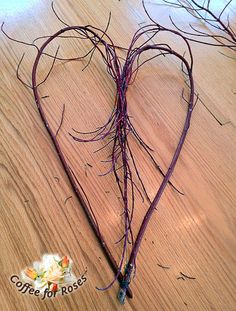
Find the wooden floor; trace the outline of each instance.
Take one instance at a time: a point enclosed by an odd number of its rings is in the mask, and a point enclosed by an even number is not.
[[[152,310],[236,310],[235,286],[236,280],[235,258],[236,254],[235,220],[236,194],[236,61],[219,53],[219,49],[193,44],[195,84],[201,99],[195,108],[188,137],[171,181],[186,195],[182,196],[168,186],[146,232],[137,261],[137,274],[131,285],[134,297],[121,306],[116,298],[118,289],[117,282],[109,291],[101,292],[94,288],[106,286],[113,279],[113,274],[79,203],[74,194],[47,132],[40,118],[30,90],[26,89],[16,78],[16,68],[21,56],[25,52],[20,74],[23,79],[29,82],[35,52],[33,48],[10,41],[1,32],[0,37],[0,145],[1,267],[1,289],[0,310]],[[122,206],[117,188],[112,175],[98,177],[108,169],[108,165],[99,162],[109,155],[109,148],[98,154],[92,152],[102,144],[84,144],[73,141],[68,134],[72,128],[82,131],[92,130],[104,122],[110,111],[114,100],[115,86],[109,77],[99,55],[95,53],[92,63],[85,71],[81,71],[86,62],[57,62],[47,82],[40,87],[44,110],[55,132],[65,104],[65,117],[58,139],[68,162],[75,172],[88,195],[101,229],[114,256],[118,262],[121,252],[121,244],[114,244],[122,234]],[[155,150],[153,155],[163,169],[167,169],[183,125],[187,106],[181,99],[181,93],[184,83],[179,64],[172,58],[159,58],[146,65],[140,72],[134,85],[129,88],[128,95],[130,114],[139,133]],[[112,16],[108,32],[117,45],[128,46],[134,32],[148,21],[140,1],[96,0],[83,1],[62,0],[55,2],[55,6],[62,17],[71,25],[83,25],[90,24],[105,29],[110,11]],[[44,300],[39,298],[21,294],[10,280],[12,274],[20,275],[20,271],[40,258],[45,253],[68,255],[73,259],[73,271],[78,277],[87,266],[87,281],[82,288],[67,296]],[[30,42],[40,36],[52,34],[63,27],[52,12],[49,0],[2,1],[0,3],[0,22],[5,21],[4,29],[11,37]],[[133,150],[142,176],[150,196],[154,197],[162,179],[136,143],[132,141]],[[59,55],[64,56],[80,55],[87,50],[82,41],[61,39]],[[144,214],[149,206],[137,196],[133,229],[136,234]],[[154,1],[148,1],[147,7],[154,17],[165,24],[169,13],[166,8],[157,6]],[[42,79],[48,71],[51,61],[45,58],[40,67],[39,75]],[[181,49],[181,43],[167,35],[160,40],[175,40],[176,48]],[[236,22],[235,10],[231,9],[232,24]],[[181,272],[195,279],[179,278]],[[177,18],[180,24],[187,21],[178,14]],[[55,53],[58,43],[51,46],[51,52]]]

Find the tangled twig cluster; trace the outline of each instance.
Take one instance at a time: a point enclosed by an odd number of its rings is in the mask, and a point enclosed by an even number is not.
[[[229,14],[226,15],[227,8],[229,8],[232,1],[231,0],[226,3],[218,14],[213,11],[212,6],[212,1],[210,0],[199,1],[191,0],[161,0],[165,5],[176,9],[180,9],[184,10],[200,22],[205,26],[205,30],[201,30],[197,28],[198,27],[190,23],[189,26],[190,30],[188,31],[184,29],[179,27],[171,16],[169,16],[171,22],[174,27],[183,34],[188,41],[196,42],[210,46],[221,47],[236,51],[236,33],[232,26],[230,22]]]

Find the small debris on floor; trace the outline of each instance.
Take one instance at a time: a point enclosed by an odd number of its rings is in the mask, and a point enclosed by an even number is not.
[[[161,264],[157,263],[158,266],[164,269],[170,269],[170,266],[165,266]]]
[[[72,196],[70,196],[66,198],[64,202],[64,204],[66,204],[68,200],[72,198]]]
[[[180,273],[184,278],[191,279],[197,279],[195,277],[189,276],[181,272]]]

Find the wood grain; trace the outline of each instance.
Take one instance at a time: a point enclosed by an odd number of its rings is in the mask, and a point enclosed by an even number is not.
[[[106,292],[99,292],[94,287],[107,285],[112,279],[113,275],[77,199],[74,194],[45,128],[42,123],[30,92],[15,78],[16,67],[23,52],[27,54],[22,65],[21,75],[26,81],[30,81],[30,74],[35,53],[34,49],[10,41],[1,33],[0,49],[1,53],[0,64],[1,81],[0,88],[0,147],[1,265],[1,291],[0,310],[236,310],[235,287],[235,270],[236,240],[235,236],[236,176],[236,127],[235,93],[236,69],[235,62],[220,55],[216,49],[194,45],[195,67],[195,82],[201,99],[195,108],[190,132],[171,181],[186,194],[182,196],[168,187],[148,228],[137,260],[137,274],[132,283],[134,298],[121,307],[116,299],[118,284]],[[62,109],[65,104],[65,117],[58,139],[62,149],[89,197],[100,226],[108,244],[118,262],[122,246],[115,243],[122,234],[122,208],[117,188],[112,176],[98,177],[109,168],[101,162],[109,153],[109,148],[97,155],[93,152],[103,144],[83,144],[72,141],[68,134],[72,127],[81,130],[92,130],[106,120],[114,101],[115,88],[99,56],[95,54],[91,65],[82,72],[85,62],[57,62],[48,80],[40,89],[44,107],[50,123],[56,132],[59,125]],[[140,134],[155,149],[154,156],[163,169],[167,169],[184,121],[186,106],[181,99],[183,80],[178,63],[172,57],[153,61],[141,70],[134,85],[128,91],[130,113]],[[78,276],[87,267],[88,282],[79,290],[65,297],[44,300],[19,293],[9,280],[11,274],[16,274],[46,253],[57,253],[70,256],[73,260],[73,271]],[[116,44],[127,47],[133,34],[147,18],[142,10],[141,3],[136,1],[96,0],[85,1],[64,0],[54,3],[60,13],[69,24],[90,24],[105,28],[111,10],[112,20],[108,31]],[[31,41],[37,37],[54,33],[62,26],[51,11],[50,1],[31,1],[28,7],[10,8],[3,0],[0,5],[0,21],[5,21],[5,31],[19,40]],[[136,143],[131,142],[141,175],[147,185],[148,194],[153,198],[162,179]],[[66,41],[60,40],[60,55],[69,56],[81,54],[87,49],[86,44],[74,40]],[[136,234],[148,205],[138,195],[133,227]],[[39,77],[44,78],[51,60],[44,59],[40,67]],[[196,279],[178,279],[180,271]],[[158,16],[155,5],[151,3],[147,6]],[[50,52],[54,53],[58,43],[52,45]],[[165,14],[159,17],[165,23]],[[170,267],[165,270],[161,265]],[[65,198],[71,197],[65,204]]]

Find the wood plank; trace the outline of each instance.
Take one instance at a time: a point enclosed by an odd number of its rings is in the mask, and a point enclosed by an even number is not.
[[[0,104],[0,160],[1,251],[1,283],[2,291],[1,310],[121,310],[235,310],[235,215],[236,191],[235,173],[236,135],[235,126],[236,114],[228,84],[233,85],[236,70],[231,61],[208,49],[204,52],[198,44],[194,46],[196,62],[195,76],[197,89],[202,99],[195,108],[189,135],[171,181],[186,194],[182,196],[168,187],[148,228],[137,261],[137,274],[131,285],[134,297],[121,307],[116,299],[118,283],[107,292],[99,292],[94,288],[105,286],[112,280],[113,274],[99,246],[83,211],[73,192],[33,101],[31,92],[22,86],[15,76],[15,68],[23,52],[27,52],[21,71],[22,77],[28,81],[35,53],[33,49],[11,42],[0,33],[1,67]],[[103,123],[109,114],[114,100],[115,88],[113,82],[107,75],[105,67],[98,54],[95,54],[90,66],[82,72],[85,62],[57,62],[48,81],[40,87],[40,96],[50,96],[43,99],[43,105],[50,123],[56,132],[60,120],[63,104],[65,104],[65,117],[58,139],[68,161],[84,187],[108,244],[118,262],[122,244],[114,244],[122,234],[123,225],[121,216],[122,208],[117,187],[112,176],[98,177],[109,167],[100,161],[108,156],[110,149],[94,154],[95,149],[101,147],[103,143],[91,144],[76,143],[67,135],[74,128],[81,130],[92,130]],[[183,80],[179,63],[170,57],[149,62],[139,73],[136,82],[128,90],[129,109],[139,134],[154,148],[154,157],[165,171],[167,168],[182,128],[187,106],[181,99]],[[88,282],[79,290],[65,297],[43,300],[19,293],[8,278],[13,274],[19,274],[22,269],[39,259],[45,253],[57,253],[70,256],[73,260],[73,271],[78,276],[87,267]],[[139,4],[134,1],[88,1],[63,0],[55,4],[62,17],[71,24],[90,24],[105,28],[110,10],[112,14],[112,20],[108,32],[117,44],[127,47],[134,32],[145,17]],[[37,36],[50,34],[62,27],[51,11],[49,1],[34,2],[27,10],[19,7],[18,14],[12,14],[0,3],[0,19],[4,19],[7,32],[16,38],[31,41]],[[153,198],[162,179],[135,141],[131,139],[131,144],[142,177],[146,183],[149,196]],[[60,54],[67,56],[82,53],[89,48],[83,42],[60,40]],[[148,205],[137,195],[133,229],[136,235]],[[44,59],[40,67],[39,77],[44,78],[52,61]],[[178,279],[181,272],[197,279]],[[59,41],[49,49],[54,54]],[[219,75],[224,82],[219,87]],[[216,118],[227,124],[221,126]],[[207,75],[202,71],[207,65]],[[158,265],[171,267],[166,270]]]

